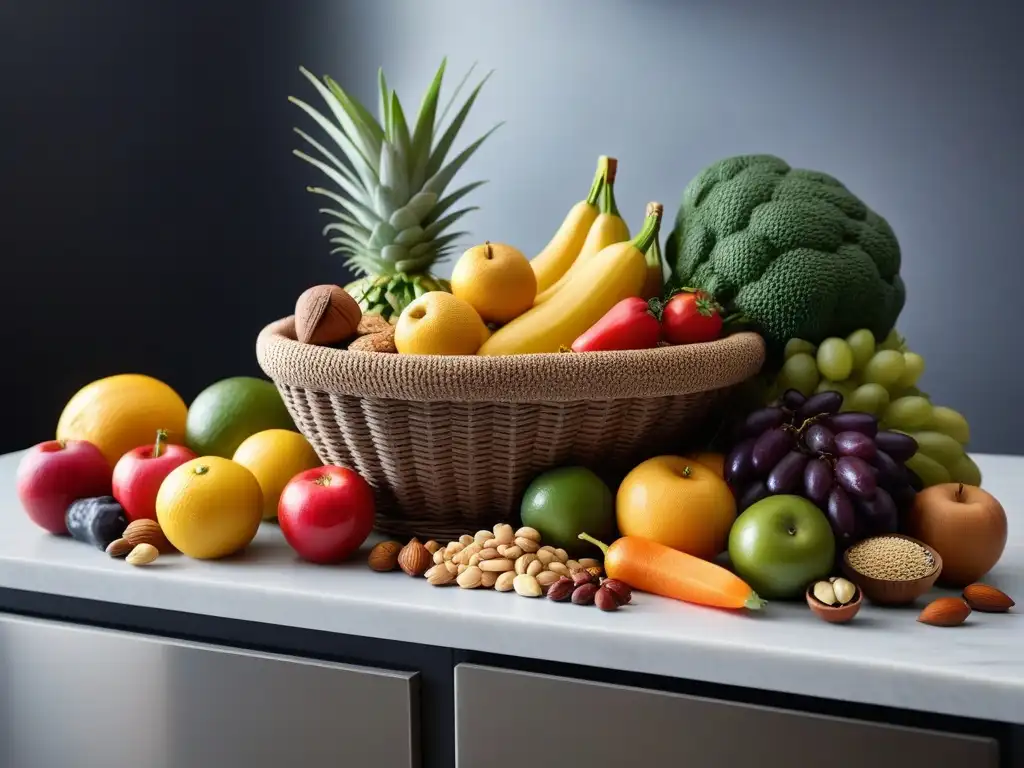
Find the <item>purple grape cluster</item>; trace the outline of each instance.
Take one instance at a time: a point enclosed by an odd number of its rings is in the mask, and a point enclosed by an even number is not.
[[[807,397],[793,389],[786,391],[778,405],[751,412],[740,429],[738,440],[726,458],[725,477],[734,493],[740,512],[769,495],[800,494],[818,506],[828,517],[838,543],[845,547],[866,536],[895,533],[920,487],[920,480],[903,463],[917,452],[917,442],[903,433],[879,430],[877,417],[865,412],[839,412],[844,398],[839,392],[827,391]]]

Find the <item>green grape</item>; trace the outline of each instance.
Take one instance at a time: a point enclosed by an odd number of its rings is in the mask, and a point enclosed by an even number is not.
[[[892,388],[898,383],[904,372],[905,365],[902,353],[892,350],[883,350],[876,352],[868,362],[863,371],[864,382],[880,384],[888,389]]]
[[[890,402],[889,392],[879,384],[870,383],[858,386],[844,402],[843,406],[844,410],[849,410],[868,413],[876,416],[884,412]]]
[[[956,440],[964,446],[970,442],[970,430],[969,425],[965,417],[953,409],[943,406],[933,406],[931,417],[926,426],[930,429],[940,432]]]
[[[932,430],[923,430],[909,433],[918,443],[918,452],[927,456],[947,468],[951,468],[965,455],[963,446],[952,437]]]
[[[810,396],[814,392],[819,380],[819,375],[814,358],[809,353],[802,352],[794,355],[785,361],[779,375],[779,388],[783,391],[790,388],[796,389],[806,396]]]
[[[980,487],[982,482],[982,478],[980,469],[972,459],[965,453],[960,459],[949,468],[950,480],[954,482]]]
[[[881,420],[888,426],[894,427],[900,430],[913,430],[924,427],[931,419],[932,407],[926,399],[919,397],[903,397],[891,402],[884,412]]]
[[[904,351],[905,343],[903,339],[894,327],[889,333],[883,341],[878,346],[878,350],[887,350],[900,352]]]
[[[818,368],[822,375],[833,381],[842,381],[848,378],[853,370],[853,353],[848,343],[842,339],[833,337],[825,339],[818,347],[816,359]]]
[[[861,329],[849,335],[846,340],[853,354],[853,365],[855,370],[862,370],[875,353],[876,349],[875,340],[873,335],[870,330],[865,329]]]
[[[846,382],[838,382],[827,379],[822,379],[816,388],[815,393],[830,391],[839,392],[843,397],[844,406],[849,397],[852,393],[853,387]],[[840,410],[851,410],[844,407]]]
[[[951,481],[949,471],[940,464],[922,453],[918,452],[905,462],[905,466],[915,473],[926,487],[937,485]]]
[[[909,352],[903,352],[904,364],[904,372],[898,382],[900,386],[908,388],[915,385],[924,371],[925,367],[925,362],[923,357],[917,353]]]
[[[784,358],[787,360],[797,354],[804,353],[813,356],[816,351],[815,346],[811,343],[802,339],[794,338],[789,340],[785,346],[784,353]]]

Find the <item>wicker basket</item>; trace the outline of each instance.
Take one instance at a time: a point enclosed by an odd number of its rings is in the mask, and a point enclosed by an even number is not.
[[[758,372],[764,360],[762,337],[743,332],[713,343],[611,353],[523,355],[502,357],[410,356],[369,352],[352,352],[297,343],[291,316],[265,327],[257,341],[259,365],[278,387],[295,422],[325,463],[347,466],[359,472],[377,491],[377,529],[390,535],[448,539],[518,517],[520,497],[526,485],[539,472],[570,462],[586,465],[610,479],[642,458],[678,449],[726,390]]]

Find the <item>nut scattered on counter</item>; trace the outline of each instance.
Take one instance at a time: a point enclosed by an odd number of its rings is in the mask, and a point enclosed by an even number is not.
[[[135,546],[125,559],[127,563],[134,566],[142,566],[147,565],[155,561],[159,555],[159,551],[154,545],[143,543]]]
[[[433,560],[432,555],[418,539],[414,538],[399,551],[397,561],[399,566],[407,575],[415,577],[422,576],[431,567]]]
[[[134,548],[132,544],[122,537],[112,542],[106,547],[105,552],[111,557],[118,558],[127,556],[132,550]]]
[[[516,575],[513,580],[513,587],[516,593],[525,597],[540,597],[542,593],[542,589],[537,579],[533,576],[524,573]]]
[[[166,554],[177,551],[170,543],[164,534],[158,522],[151,519],[139,519],[128,524],[121,537],[134,547],[143,544],[148,544],[156,548],[158,552]]]
[[[971,612],[971,608],[964,599],[957,597],[942,597],[933,601],[922,610],[918,618],[918,622],[934,626],[950,627],[962,625]]]
[[[974,583],[965,588],[963,592],[963,598],[972,609],[977,611],[995,613],[1006,612],[1016,604],[1010,597],[1000,590],[992,586],[979,583]]]
[[[372,548],[368,558],[368,564],[371,569],[378,572],[386,572],[394,570],[398,567],[398,560],[399,554],[402,549],[402,543],[395,541],[387,541],[379,543]]]

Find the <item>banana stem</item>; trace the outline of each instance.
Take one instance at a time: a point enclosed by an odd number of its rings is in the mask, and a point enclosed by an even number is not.
[[[646,253],[658,236],[660,228],[660,223],[663,209],[661,205],[657,203],[648,204],[647,213],[643,226],[641,230],[633,241],[633,245],[643,253]]]
[[[608,215],[612,215],[621,218],[616,202],[614,194],[614,186],[617,170],[617,159],[606,156],[601,156],[599,163],[599,169],[603,170],[602,180],[600,213]]]
[[[607,166],[606,157],[602,156],[599,160],[596,172],[590,190],[586,199],[586,203],[591,206],[596,206],[598,202],[599,196],[604,184],[604,178]]]

